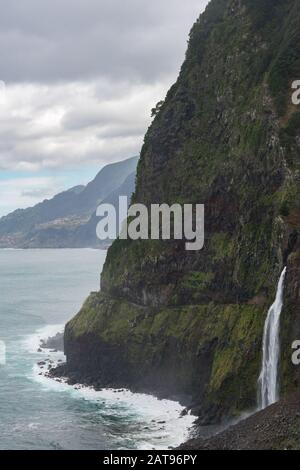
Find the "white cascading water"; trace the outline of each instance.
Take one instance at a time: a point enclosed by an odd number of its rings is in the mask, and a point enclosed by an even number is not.
[[[264,329],[263,344],[263,355],[261,372],[258,383],[259,389],[259,401],[260,409],[263,409],[278,401],[279,397],[278,386],[278,373],[280,350],[279,334],[280,332],[280,317],[283,305],[283,299],[284,283],[286,272],[286,268],[284,268],[279,281],[275,301],[269,310]]]

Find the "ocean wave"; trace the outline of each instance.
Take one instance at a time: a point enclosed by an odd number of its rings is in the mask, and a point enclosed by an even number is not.
[[[23,341],[23,346],[25,350],[29,353],[37,353],[38,349],[40,348],[41,342],[46,340],[51,337],[53,337],[58,333],[63,333],[64,329],[64,324],[55,325],[48,325],[39,329],[33,334],[27,335]],[[48,355],[51,353],[46,349],[41,352]]]
[[[66,359],[62,352],[43,350],[39,354],[39,361],[34,364],[30,378],[38,382],[47,390],[71,394],[72,398],[84,400],[100,405],[99,409],[104,420],[114,418],[128,423],[132,426],[130,440],[134,441],[139,449],[165,449],[178,446],[188,438],[196,418],[190,414],[183,415],[184,407],[177,402],[165,399],[161,400],[151,395],[136,393],[126,390],[104,389],[97,391],[91,387],[85,387],[79,384],[70,386],[64,379],[56,379],[48,376],[49,368],[54,367]],[[40,329],[33,335],[25,339],[24,344],[27,351],[36,354],[42,341],[63,331],[64,325],[51,325]],[[129,447],[125,445],[119,448],[125,449]]]

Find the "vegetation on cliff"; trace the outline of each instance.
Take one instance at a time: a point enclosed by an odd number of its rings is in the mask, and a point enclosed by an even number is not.
[[[66,351],[70,370],[84,371],[105,385],[129,386],[170,396],[180,395],[195,406],[203,421],[213,421],[254,406],[256,402],[256,383],[259,375],[263,326],[268,308],[273,300],[278,279],[284,264],[288,264],[284,319],[282,378],[282,389],[287,390],[296,385],[288,354],[292,334],[300,334],[300,324],[296,325],[294,318],[299,309],[300,192],[299,188],[300,112],[291,102],[291,81],[300,78],[299,47],[300,13],[298,0],[213,0],[192,28],[187,54],[178,79],[159,108],[146,136],[139,163],[134,201],[145,203],[204,203],[206,208],[206,238],[204,250],[196,253],[185,252],[184,242],[132,241],[117,240],[109,250],[102,278],[102,294],[93,294],[77,317],[68,324],[66,330]]]

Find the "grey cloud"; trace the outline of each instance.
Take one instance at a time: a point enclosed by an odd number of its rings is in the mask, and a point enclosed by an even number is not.
[[[1,4],[0,27],[1,78],[7,82],[81,80],[104,76],[115,80],[125,77],[138,81],[152,81],[176,71],[183,56],[186,46],[185,39],[191,26],[207,2],[206,0],[191,0],[184,2],[176,0],[108,0],[11,0]]]
[[[67,113],[64,117],[62,123],[63,127],[67,130],[78,130],[83,128],[87,128],[105,123],[106,123],[110,120],[108,115],[105,116],[101,111],[101,109],[86,110],[80,109],[82,110],[77,110]]]
[[[45,168],[62,168],[91,163],[100,165],[138,154],[143,141],[144,134],[150,122],[151,109],[159,100],[164,99],[166,91],[175,79],[184,55],[189,30],[208,0],[151,0],[27,0],[1,1],[0,29],[1,79],[6,81],[6,106],[0,106],[0,169],[35,171]]]

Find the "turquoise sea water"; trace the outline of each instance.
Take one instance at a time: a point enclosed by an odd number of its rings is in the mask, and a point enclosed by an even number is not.
[[[58,359],[60,355],[47,352],[37,353],[39,340],[50,336],[63,329],[63,325],[79,310],[82,303],[91,290],[99,290],[100,274],[107,253],[94,250],[0,250],[0,341],[5,342],[7,352],[5,365],[0,365],[0,449],[103,449],[166,448],[180,444],[188,435],[188,428],[194,423],[191,416],[180,418],[182,408],[176,403],[164,400],[160,401],[153,397],[127,392],[117,393],[111,389],[99,392],[89,389],[80,389],[56,382],[41,376],[36,364],[45,358]]]

